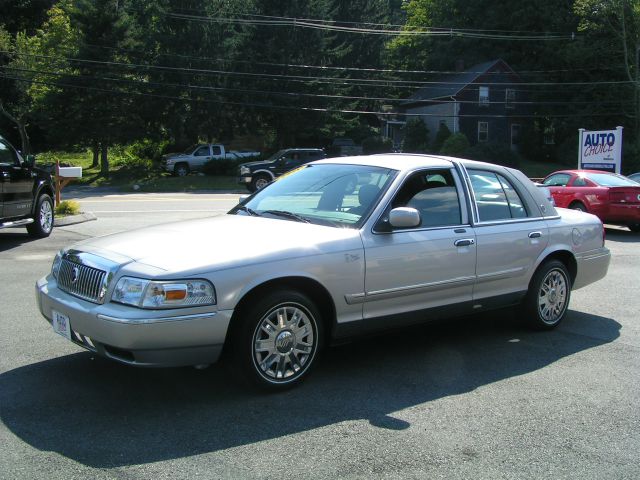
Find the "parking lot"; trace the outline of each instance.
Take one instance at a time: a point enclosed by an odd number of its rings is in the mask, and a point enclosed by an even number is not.
[[[33,283],[48,272],[57,249],[82,239],[157,223],[222,214],[237,202],[238,194],[77,194],[84,211],[93,211],[98,220],[57,228],[48,239],[32,240],[23,229],[0,230],[0,443],[0,478],[262,478],[603,478],[638,478],[640,442],[640,235],[619,227],[607,228],[607,243],[613,258],[607,278],[573,293],[568,317],[554,332],[531,332],[520,325],[512,311],[500,311],[359,340],[327,349],[317,371],[301,387],[282,394],[265,395],[244,390],[228,379],[222,368],[135,369],[95,357],[55,334],[37,311]],[[189,246],[167,245],[168,255]]]

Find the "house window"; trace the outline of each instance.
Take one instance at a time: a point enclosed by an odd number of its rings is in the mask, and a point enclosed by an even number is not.
[[[506,89],[505,92],[505,107],[511,109],[515,107],[516,91],[513,89]]]
[[[555,130],[553,126],[549,126],[544,129],[544,135],[543,139],[545,145],[554,145],[555,143]]]
[[[478,122],[478,142],[487,142],[488,140],[488,122]]]
[[[479,105],[483,105],[488,106],[489,104],[489,87],[485,86],[480,86],[479,89]]]

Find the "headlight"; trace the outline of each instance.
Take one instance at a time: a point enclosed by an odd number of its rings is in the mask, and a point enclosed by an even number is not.
[[[62,256],[61,252],[58,252],[55,257],[53,261],[51,272],[53,276],[57,281],[59,273],[59,272],[62,260]]]
[[[213,285],[206,280],[153,281],[130,277],[123,277],[118,282],[112,296],[112,301],[130,305],[141,308],[157,309],[207,305],[212,305],[216,303],[215,291]]]
[[[249,175],[250,173],[250,169],[247,167],[240,167],[240,175]]]

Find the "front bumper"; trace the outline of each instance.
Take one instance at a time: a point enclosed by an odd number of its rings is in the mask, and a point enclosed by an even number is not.
[[[140,366],[169,367],[213,363],[219,359],[233,310],[206,311],[203,307],[184,309],[160,310],[146,310],[109,303],[99,305],[74,297],[59,289],[54,278],[49,275],[36,282],[36,295],[40,312],[51,324],[54,310],[68,317],[71,328],[71,341],[88,350],[122,363]]]
[[[252,177],[251,175],[244,175],[237,177],[237,183],[245,185],[251,183],[253,178]]]

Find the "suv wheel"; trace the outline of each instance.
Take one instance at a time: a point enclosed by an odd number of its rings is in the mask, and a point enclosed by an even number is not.
[[[262,174],[261,174],[259,175],[258,175],[253,179],[251,183],[251,187],[253,188],[253,191],[259,190],[263,188],[271,182],[271,178],[266,175]]]
[[[38,197],[33,223],[27,225],[27,231],[32,236],[40,238],[49,236],[53,228],[54,218],[53,202],[50,196],[46,194],[43,194]]]

